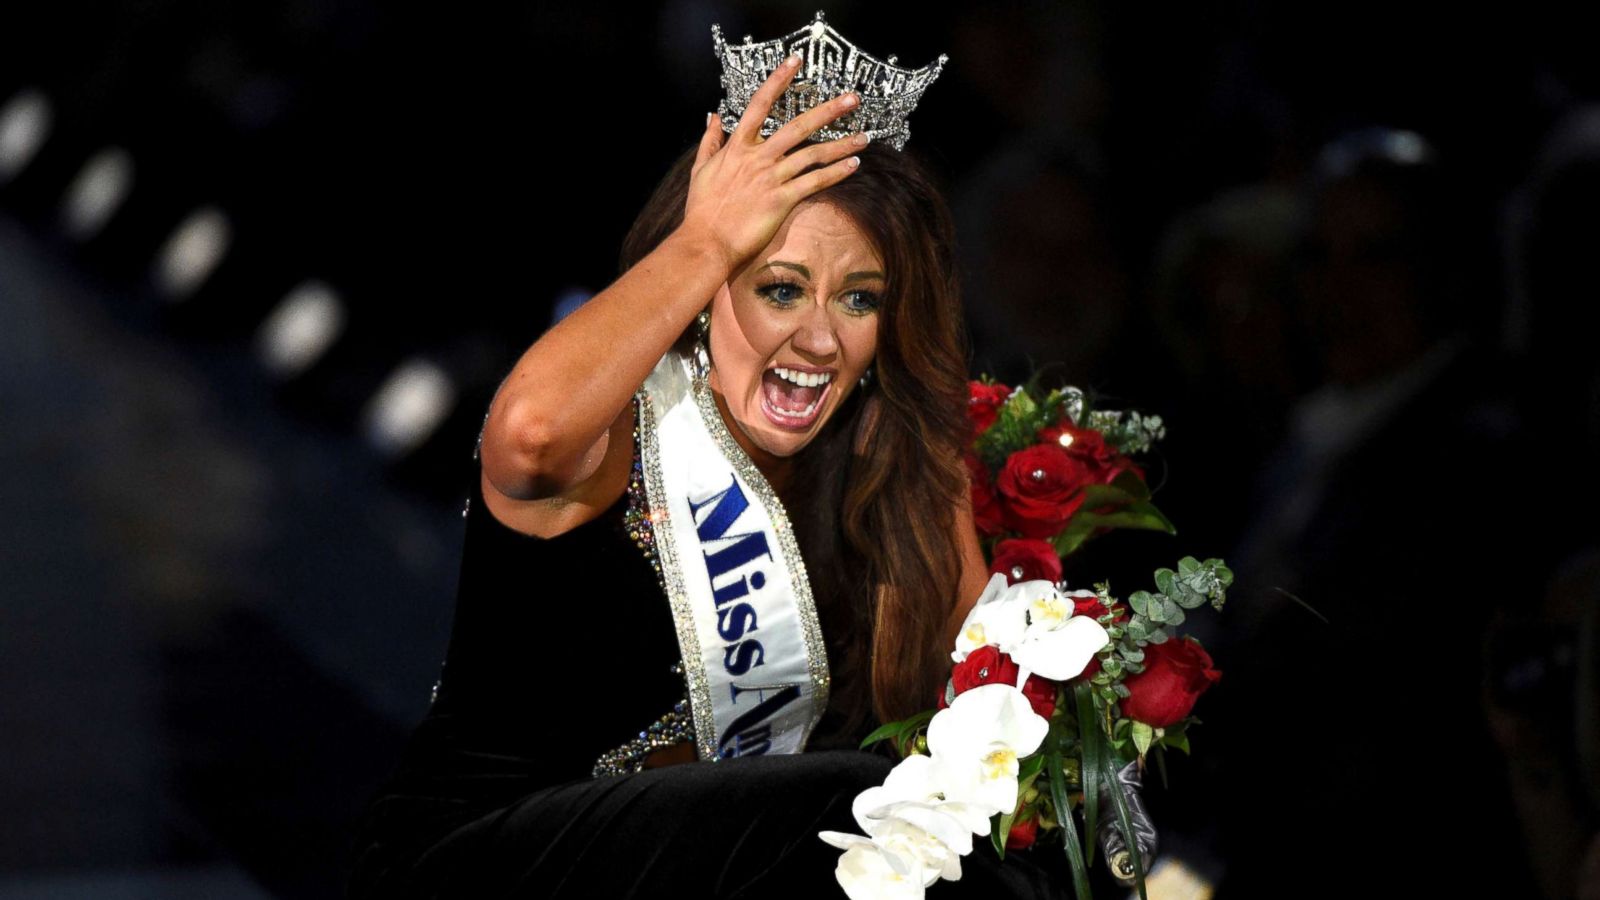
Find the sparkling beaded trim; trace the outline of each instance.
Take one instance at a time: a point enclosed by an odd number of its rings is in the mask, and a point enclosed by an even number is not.
[[[600,756],[593,768],[592,777],[638,773],[643,770],[646,757],[656,750],[686,742],[691,743],[695,741],[694,727],[686,689],[685,696],[667,713],[652,723],[633,740]],[[685,668],[681,660],[670,668],[674,674],[682,675]]]
[[[654,572],[664,595],[668,595],[667,585],[656,549],[654,533],[644,478],[640,435],[641,405],[647,400],[641,395],[634,395],[635,411],[633,433],[633,456],[627,493],[628,499],[624,519],[624,527],[628,536],[641,551]]]
[[[685,675],[688,688],[688,698],[695,722],[713,722],[713,705],[697,634],[673,541],[654,542],[667,597],[670,602],[684,664],[694,661],[696,665],[686,665]],[[646,496],[663,497],[665,490],[657,446],[656,414],[650,394],[642,388],[636,395],[639,401],[636,418],[637,451],[641,453]],[[703,736],[697,732],[697,756],[704,761],[718,762],[714,730],[708,728]],[[658,510],[648,518],[652,524],[664,520],[668,509],[661,503]]]
[[[601,755],[593,768],[592,777],[641,772],[645,758],[657,749],[685,742],[693,744],[697,741],[693,718],[689,711],[689,690],[686,684],[684,697],[668,712],[652,723],[634,739]],[[641,394],[636,394],[633,436],[633,455],[623,527],[650,565],[664,594],[670,596],[656,548],[644,477],[640,435],[641,405],[648,400]],[[686,669],[681,659],[670,668],[673,673],[682,676]]]

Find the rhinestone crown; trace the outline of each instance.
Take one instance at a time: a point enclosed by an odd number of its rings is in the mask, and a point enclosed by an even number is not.
[[[918,70],[898,67],[896,55],[882,61],[856,47],[825,22],[823,11],[818,11],[812,23],[781,38],[754,44],[747,34],[742,45],[729,45],[724,39],[719,25],[712,25],[714,51],[722,65],[721,83],[725,94],[717,109],[725,132],[732,133],[754,94],[781,62],[791,54],[799,54],[803,61],[801,71],[795,75],[762,124],[761,136],[768,137],[790,120],[821,103],[847,92],[857,93],[861,105],[810,135],[810,140],[829,141],[860,131],[901,151],[909,137],[907,118],[928,86],[937,78],[948,58],[945,54]]]

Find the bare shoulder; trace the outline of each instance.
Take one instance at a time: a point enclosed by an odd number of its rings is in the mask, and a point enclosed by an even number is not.
[[[512,529],[535,537],[552,538],[592,520],[611,507],[626,490],[630,474],[633,451],[634,403],[630,401],[587,453],[579,481],[561,494],[534,500],[520,500],[501,494],[480,467],[480,485],[487,508],[499,522]]]

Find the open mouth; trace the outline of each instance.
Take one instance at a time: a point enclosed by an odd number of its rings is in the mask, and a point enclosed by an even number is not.
[[[817,385],[800,385],[779,375],[775,369],[769,369],[763,374],[761,386],[761,405],[764,413],[773,424],[781,428],[796,430],[808,428],[816,421],[832,387],[833,379]]]

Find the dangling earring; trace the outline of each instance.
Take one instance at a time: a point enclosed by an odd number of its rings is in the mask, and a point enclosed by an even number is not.
[[[710,361],[709,354],[706,344],[709,327],[709,311],[702,311],[697,317],[698,332],[693,351],[693,359],[694,375],[697,380],[704,380],[708,377],[710,369]]]
[[[874,382],[874,371],[870,364],[859,380],[859,389],[864,391]]]

